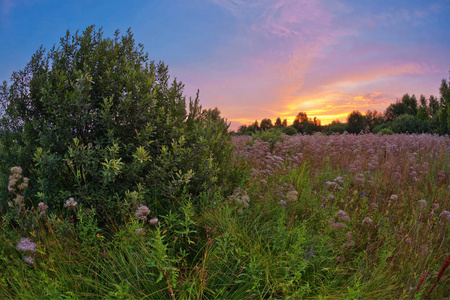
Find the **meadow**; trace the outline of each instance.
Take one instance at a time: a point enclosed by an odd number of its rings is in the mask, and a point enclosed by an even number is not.
[[[367,134],[302,135],[266,134],[262,132],[251,136],[232,136],[234,147],[231,163],[227,167],[234,171],[233,187],[217,185],[196,195],[186,192],[176,199],[170,209],[158,209],[147,204],[152,201],[138,190],[128,192],[119,202],[121,221],[108,214],[99,216],[100,210],[84,207],[76,197],[67,198],[59,213],[42,202],[34,205],[23,196],[33,178],[26,178],[28,170],[12,166],[7,185],[2,185],[11,195],[7,208],[1,212],[0,249],[0,299],[315,299],[445,299],[450,297],[449,282],[450,248],[449,235],[450,213],[450,138],[446,136],[397,134],[393,135]]]

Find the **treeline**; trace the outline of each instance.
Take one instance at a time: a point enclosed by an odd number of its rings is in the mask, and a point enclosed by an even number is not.
[[[414,95],[406,94],[395,102],[389,105],[384,113],[369,110],[364,114],[356,110],[350,113],[347,117],[346,124],[335,119],[331,124],[322,126],[321,121],[316,118],[309,118],[305,112],[299,112],[294,120],[292,124],[288,125],[286,118],[282,121],[279,116],[273,124],[270,118],[263,119],[260,123],[257,121],[250,125],[241,125],[235,133],[241,135],[249,135],[259,132],[269,130],[278,130],[289,135],[293,135],[298,133],[311,134],[318,132],[327,134],[348,132],[351,133],[381,133],[385,134],[402,133],[423,133],[450,134],[450,80],[443,79],[440,88],[440,97],[438,98],[432,95],[428,99],[422,95],[418,98]]]

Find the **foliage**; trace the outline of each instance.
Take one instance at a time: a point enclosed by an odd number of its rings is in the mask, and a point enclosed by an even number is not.
[[[384,128],[382,129],[378,132],[384,135],[391,135],[395,133],[390,129],[388,128]]]
[[[346,130],[347,132],[347,125],[346,123],[342,123],[338,120],[333,120],[330,125],[324,126],[324,133],[328,135],[334,133],[338,133],[343,134]]]
[[[408,114],[405,114],[400,116],[393,120],[390,126],[390,129],[395,133],[423,133],[424,131],[424,123],[413,116]]]
[[[287,135],[293,135],[297,134],[297,130],[294,128],[290,126],[288,127],[284,127],[282,130],[283,133]]]
[[[143,299],[252,299],[326,299],[330,298],[349,299],[420,299],[429,294],[432,299],[448,299],[448,247],[449,214],[449,137],[433,135],[348,135],[283,135],[274,143],[260,139],[263,135],[268,137],[271,129],[254,136],[235,136],[232,168],[241,169],[243,173],[232,195],[224,199],[219,187],[215,186],[193,198],[185,194],[170,211],[156,215],[153,210],[147,215],[151,222],[140,219],[135,206],[143,197],[137,191],[129,192],[121,206],[122,223],[112,219],[107,228],[99,228],[95,220],[98,212],[79,205],[66,205],[61,216],[41,214],[38,207],[25,206],[25,213],[34,225],[24,230],[20,222],[12,222],[22,217],[15,206],[3,211],[0,223],[0,298],[25,299],[47,298],[70,299]],[[12,179],[18,179],[10,188],[18,188],[26,174],[14,167]],[[35,247],[30,259],[19,244],[23,237]],[[218,110],[208,110],[211,119],[218,115]]]
[[[68,34],[61,39],[59,47],[53,47],[48,53],[41,47],[24,69],[13,73],[11,87],[4,85],[2,92],[2,101],[7,108],[2,120],[1,150],[0,155],[3,171],[10,165],[21,165],[35,181],[30,183],[31,195],[41,194],[40,199],[56,210],[69,197],[74,197],[82,205],[113,213],[127,190],[141,190],[146,202],[162,207],[168,206],[183,193],[197,194],[217,183],[219,178],[227,179],[232,144],[228,132],[228,125],[217,110],[202,111],[198,98],[189,101],[189,112],[183,94],[183,84],[175,79],[171,82],[167,66],[149,60],[141,45],[136,45],[130,29],[123,37],[117,30],[113,38],[104,38],[101,30],[95,31],[92,25],[82,33]]]
[[[347,119],[347,131],[350,133],[354,133],[358,134],[362,131],[364,131],[366,123],[365,124],[365,119],[362,114],[358,111],[354,111],[350,114],[349,115]]]

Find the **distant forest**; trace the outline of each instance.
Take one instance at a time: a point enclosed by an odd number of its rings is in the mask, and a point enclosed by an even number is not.
[[[345,124],[335,119],[330,125],[321,125],[321,121],[315,117],[313,119],[309,118],[305,112],[299,112],[291,125],[287,125],[287,118],[282,121],[279,116],[274,123],[267,117],[260,122],[256,121],[250,125],[243,125],[234,133],[240,135],[249,135],[267,130],[274,131],[279,131],[288,135],[293,135],[298,133],[307,134],[313,134],[317,132],[327,134],[348,132],[357,134],[362,133],[380,133],[384,134],[403,133],[415,133],[450,134],[450,81],[443,79],[440,88],[440,97],[430,96],[429,99],[422,95],[418,98],[414,95],[406,94],[395,102],[389,105],[384,113],[369,110],[364,114],[357,110],[355,110],[349,114]]]

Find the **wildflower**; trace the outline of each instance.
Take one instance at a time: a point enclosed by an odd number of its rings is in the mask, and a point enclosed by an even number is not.
[[[34,258],[33,258],[29,256],[25,256],[23,259],[24,262],[29,264],[33,264],[35,262]]]
[[[377,209],[378,207],[379,206],[375,203],[373,203],[370,205],[373,210]]]
[[[18,175],[22,173],[22,168],[17,166],[11,168],[11,173],[15,174],[19,174]]]
[[[338,222],[340,223],[331,222],[333,223],[330,223],[330,227],[335,230],[338,230],[347,228],[347,225],[343,223]]]
[[[10,179],[8,186],[10,187],[14,187],[16,185],[17,181],[17,179],[13,178],[14,179]]]
[[[438,210],[440,208],[439,203],[438,204],[437,202],[433,204],[432,209],[434,210]]]
[[[393,201],[394,201],[398,200],[398,196],[394,194],[392,196],[391,194],[390,200]]]
[[[151,220],[149,221],[151,225],[154,225],[159,222],[158,218],[151,218],[153,219],[149,219]]]
[[[45,215],[46,213],[46,211],[48,208],[49,207],[42,202],[41,201],[38,205],[38,210],[40,213],[40,215]]]
[[[64,207],[68,208],[72,207],[75,208],[77,206],[77,202],[75,201],[73,197],[71,197],[65,202]]]
[[[16,244],[16,249],[23,252],[29,251],[30,252],[36,252],[36,243],[32,242],[30,239],[26,238],[21,238],[17,245]]]
[[[242,214],[244,208],[248,208],[250,200],[245,190],[242,189],[238,187],[239,188],[236,188],[232,195],[228,197],[228,201],[237,203],[237,210],[239,214]]]
[[[362,223],[365,224],[369,224],[373,222],[371,219],[372,218],[367,217],[363,219]]]
[[[425,255],[429,253],[429,249],[428,249],[427,245],[423,245],[421,248],[421,252],[424,256]]]
[[[286,196],[289,201],[296,201],[298,198],[298,192],[296,190],[292,190],[288,192]]]
[[[439,218],[440,218],[447,221],[450,220],[450,212],[446,210],[445,210],[441,212],[439,216]]]
[[[355,245],[355,242],[352,240],[348,240],[350,241],[347,241],[344,245],[345,248],[349,248]]]
[[[409,237],[405,239],[405,242],[409,244],[413,243],[412,242],[411,237],[410,239]]]
[[[344,182],[342,177],[340,176],[336,178],[335,177],[334,182],[335,182],[339,184],[343,184]]]
[[[283,200],[280,200],[278,203],[280,206],[285,207],[287,206],[287,202]]]
[[[138,218],[140,219],[138,220],[147,220],[147,216],[150,214],[150,210],[147,206],[141,205],[141,207],[140,205],[135,213],[135,217]]]
[[[20,183],[22,184],[18,185],[18,189],[21,190],[23,190],[27,188],[28,186],[28,184],[24,183]]]
[[[314,242],[313,246],[309,253],[310,254],[305,254],[305,258],[309,261],[312,257],[315,249],[315,246],[316,242]]]
[[[23,204],[24,198],[24,197],[20,195],[16,195],[16,198],[13,199],[15,204],[19,204],[19,206],[22,202]]]
[[[343,210],[339,210],[337,213],[337,217],[339,221],[346,222],[350,222],[350,218],[348,214],[344,211]]]
[[[344,235],[346,236],[348,240],[352,240],[353,239],[353,235],[351,231],[348,232]]]
[[[423,210],[427,205],[427,201],[424,199],[422,199],[417,202],[418,204],[419,210]]]
[[[144,229],[140,228],[138,229],[137,230],[136,228],[135,233],[139,235],[144,235],[145,233]]]

